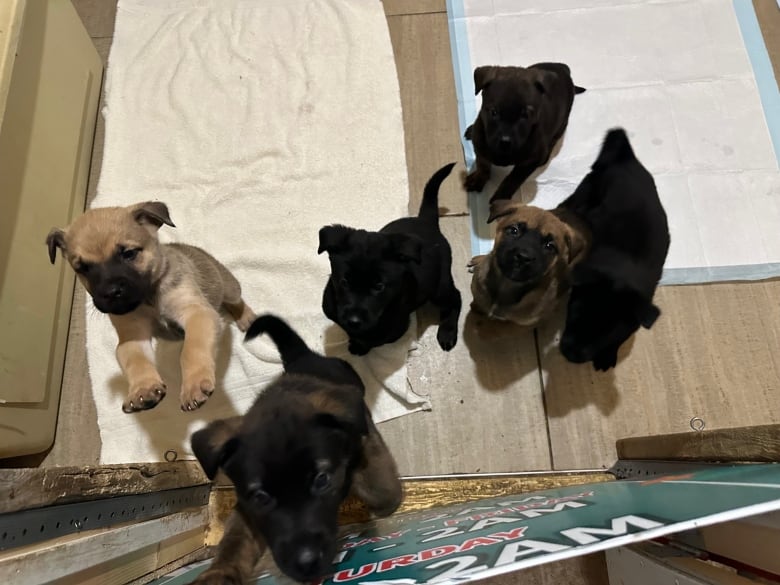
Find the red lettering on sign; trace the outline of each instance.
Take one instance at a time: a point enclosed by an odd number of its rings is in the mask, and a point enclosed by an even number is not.
[[[458,546],[454,545],[448,545],[424,550],[419,553],[419,561],[422,562],[426,561],[458,552]]]
[[[339,583],[346,582],[369,575],[375,571],[376,567],[376,563],[370,563],[360,567],[360,568],[356,574],[353,568],[345,569],[334,574],[332,579],[334,583]]]
[[[527,529],[526,525],[522,527],[516,528],[506,532],[500,532],[489,535],[490,538],[501,540],[512,540],[522,538]]]
[[[403,555],[389,559],[385,559],[378,564],[377,572],[382,572],[390,570],[398,566],[406,566],[417,562],[417,555]]]
[[[460,550],[461,552],[470,550],[479,546],[485,546],[495,544],[500,541],[492,538],[486,537],[477,537],[466,541],[460,545]]]

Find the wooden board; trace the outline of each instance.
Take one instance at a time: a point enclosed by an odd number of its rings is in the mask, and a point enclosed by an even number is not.
[[[545,373],[545,397],[549,419],[554,468],[610,467],[617,457],[615,443],[619,438],[689,431],[692,417],[702,417],[708,429],[773,423],[780,420],[780,330],[780,281],[753,283],[733,283],[659,288],[655,298],[663,313],[651,330],[642,330],[621,349],[619,367],[606,373],[596,373],[591,366],[566,363],[554,343],[555,325],[547,326],[539,333],[543,343],[542,364]]]
[[[18,583],[17,576],[24,573],[28,583],[47,583],[56,579],[62,579],[87,570],[92,567],[113,561],[180,535],[199,530],[203,533],[208,519],[208,509],[204,507],[186,511],[139,523],[76,534],[40,544],[16,549],[0,554],[0,583]]]
[[[643,459],[703,461],[772,462],[780,461],[780,423],[750,427],[730,428],[726,429],[695,431],[673,434],[627,438],[617,441],[617,454],[619,458],[628,460]]]
[[[450,162],[458,162],[451,177],[442,185],[439,195],[440,211],[447,214],[463,215],[468,213],[467,195],[461,184],[461,175],[465,170],[459,132],[457,106],[447,24],[446,12],[435,12],[389,16],[387,20],[395,56],[402,103],[410,197],[409,209],[411,214],[417,214],[425,183],[436,170]]]
[[[436,313],[418,312],[421,331],[420,350],[412,354],[408,363],[408,379],[413,391],[430,394],[433,411],[412,414],[377,425],[395,457],[402,475],[416,475],[537,470],[549,469],[551,464],[533,331],[477,318],[469,312],[471,276],[465,268],[470,256],[467,217],[446,217],[441,220],[442,229],[453,250],[453,275],[464,302],[459,327],[459,343],[449,352],[443,352],[436,341]]]
[[[136,494],[205,484],[209,481],[197,462],[178,462],[174,463],[152,463],[132,465],[110,465],[94,467],[66,467],[31,469],[12,469],[0,470],[0,513],[4,513],[58,504],[62,504],[115,496]]]

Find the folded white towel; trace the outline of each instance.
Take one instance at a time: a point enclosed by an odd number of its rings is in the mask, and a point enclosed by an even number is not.
[[[167,203],[177,228],[160,230],[161,241],[180,241],[201,246],[225,264],[241,281],[245,299],[257,313],[274,312],[287,319],[313,348],[347,356],[346,337],[321,314],[321,296],[329,271],[327,256],[317,256],[319,227],[334,222],[373,230],[406,213],[408,191],[400,100],[391,44],[381,2],[377,0],[120,0],[106,80],[106,132],[103,165],[93,208],[154,199]],[[277,351],[266,337],[244,345],[235,324],[226,325],[219,349],[217,390],[206,405],[193,414],[180,412],[178,400],[180,343],[158,342],[156,359],[170,395],[154,409],[129,416],[120,409],[127,387],[114,356],[116,337],[107,317],[90,310],[87,325],[88,359],[102,441],[101,463],[159,461],[170,448],[181,458],[190,455],[188,436],[210,420],[245,411],[262,388],[282,370]],[[376,420],[385,420],[426,406],[428,401],[408,388],[405,363],[415,332],[414,323],[404,339],[352,361],[368,385],[368,400]]]

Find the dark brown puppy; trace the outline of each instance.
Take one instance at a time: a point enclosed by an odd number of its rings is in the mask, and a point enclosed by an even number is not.
[[[441,348],[448,351],[456,345],[458,320],[461,308],[461,296],[454,284],[451,273],[451,249],[439,226],[438,199],[439,186],[450,173],[454,162],[438,170],[426,184],[418,216],[394,220],[376,233],[338,225],[324,226],[319,233],[319,253],[328,252],[332,272],[324,289],[322,305],[325,315],[344,329],[349,336],[349,352],[362,356],[375,347],[396,341],[408,330],[411,313],[429,301],[440,309],[440,318],[437,339]]]
[[[344,360],[326,357],[311,351],[300,337],[282,320],[272,315],[258,317],[248,329],[246,340],[267,332],[279,349],[286,372],[263,392],[245,416],[215,422],[193,434],[191,441],[194,453],[211,479],[220,467],[236,486],[237,505],[229,521],[214,562],[195,582],[201,585],[230,583],[240,585],[248,581],[257,562],[267,546],[280,570],[297,581],[311,581],[326,574],[336,553],[337,517],[340,504],[350,492],[363,501],[375,515],[384,516],[393,513],[401,502],[402,490],[395,463],[373,422],[363,399],[364,388],[359,376]]]
[[[59,247],[92,298],[97,309],[108,314],[118,336],[116,356],[129,384],[129,394],[123,405],[124,413],[152,408],[165,396],[166,386],[150,357],[150,343],[154,336],[178,339],[185,337],[181,355],[182,382],[181,403],[182,410],[195,410],[206,401],[215,389],[216,346],[221,322],[218,311],[224,308],[235,320],[240,330],[245,331],[255,315],[242,299],[239,282],[221,263],[200,248],[183,244],[160,244],[156,234],[163,224],[175,227],[163,202],[145,202],[125,207],[108,207],[89,210],[64,229],[53,228],[46,239],[50,259],[53,264]]]
[[[649,329],[660,315],[660,310],[653,303],[654,292],[661,277],[670,242],[667,216],[659,198],[653,177],[637,159],[624,130],[620,128],[608,131],[598,157],[589,173],[574,192],[561,206],[582,219],[593,233],[592,251],[573,271],[571,295],[568,302],[566,323],[560,342],[560,351],[570,362],[580,363],[592,361],[594,369],[605,371],[617,365],[618,348],[641,327]]]
[[[583,88],[574,85],[567,65],[559,63],[540,63],[526,67],[481,66],[474,70],[475,94],[482,92],[482,105],[476,120],[465,132],[465,138],[472,141],[476,156],[476,167],[465,179],[464,186],[469,191],[481,192],[491,173],[491,164],[514,167],[497,189],[491,200],[510,199],[535,170],[547,163],[554,147],[565,131],[575,94],[585,92]]]
[[[534,326],[551,313],[569,288],[569,277],[571,269],[585,254],[588,244],[588,232],[584,225],[571,214],[560,208],[550,211],[506,200],[497,200],[492,203],[488,223],[498,219],[494,246],[489,254],[473,258],[469,265],[473,272],[471,287],[473,298],[471,308],[492,318],[511,321],[523,326]]]

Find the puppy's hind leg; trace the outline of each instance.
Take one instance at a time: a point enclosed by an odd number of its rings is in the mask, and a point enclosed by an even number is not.
[[[234,510],[226,522],[225,532],[220,543],[214,560],[211,566],[194,581],[192,585],[243,585],[248,582],[252,575],[256,564],[265,550],[265,544],[259,534],[254,533],[247,525],[239,511]]]
[[[256,317],[255,313],[245,302],[242,297],[241,287],[239,282],[232,273],[219,263],[217,263],[223,282],[223,300],[222,305],[225,309],[234,319],[240,331],[245,332]]]
[[[442,262],[441,273],[437,294],[431,301],[440,309],[440,320],[437,335],[437,339],[441,348],[446,351],[450,351],[457,343],[458,331],[458,323],[462,305],[461,295],[454,283],[451,273],[451,259],[446,262]]]
[[[365,414],[370,432],[362,440],[362,450],[361,459],[354,474],[351,490],[354,495],[366,504],[370,511],[376,516],[383,517],[392,514],[399,506],[403,497],[402,487],[395,462],[371,418],[370,413],[366,410]]]

